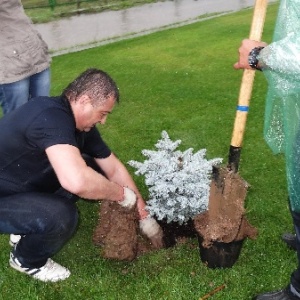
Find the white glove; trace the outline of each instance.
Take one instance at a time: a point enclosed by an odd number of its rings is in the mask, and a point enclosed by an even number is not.
[[[136,203],[137,199],[136,194],[130,189],[126,187],[123,187],[124,191],[124,199],[121,201],[119,201],[119,204],[124,207],[129,209],[133,208]]]
[[[160,249],[164,247],[163,235],[164,237],[163,231],[159,225],[156,220],[149,215],[145,218],[139,221],[139,226],[142,234],[144,234],[151,242],[155,249]]]
[[[141,232],[149,238],[151,238],[159,233],[161,229],[159,225],[156,220],[149,215],[145,218],[139,221],[139,224]]]

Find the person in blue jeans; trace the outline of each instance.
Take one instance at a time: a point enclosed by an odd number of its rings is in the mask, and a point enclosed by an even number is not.
[[[7,114],[28,101],[29,98],[40,96],[49,96],[50,88],[50,68],[51,58],[49,54],[48,47],[30,20],[25,13],[20,0],[0,0],[0,18],[1,22],[0,29],[0,103],[3,114]]]
[[[127,169],[105,143],[96,127],[97,123],[103,125],[119,99],[119,91],[115,83],[106,72],[96,69],[88,69],[71,82],[59,97],[37,97],[11,112],[0,119],[0,233],[12,233],[22,237],[14,244],[9,261],[11,267],[36,279],[47,282],[54,282],[66,279],[70,276],[70,271],[52,260],[52,256],[62,249],[76,231],[78,220],[76,202],[79,198],[94,201],[107,200],[116,202],[128,209],[136,209],[140,230],[155,247],[160,248],[163,244],[163,232],[155,219],[150,216],[142,196]],[[91,159],[101,172],[90,166],[86,158]]]

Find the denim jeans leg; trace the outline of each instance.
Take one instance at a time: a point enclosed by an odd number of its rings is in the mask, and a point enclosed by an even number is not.
[[[67,242],[75,232],[78,221],[78,214],[75,202],[67,198],[55,194],[33,193],[21,193],[8,196],[0,197],[0,232],[5,233],[11,233],[25,235],[20,241],[14,251],[20,262],[27,267],[41,267],[46,263],[47,259],[57,253]]]
[[[7,114],[20,106],[24,104],[31,98],[41,96],[49,96],[50,92],[50,88],[51,78],[50,68],[47,69],[24,79],[19,81],[7,84],[0,84],[0,104],[2,108],[3,114]]]
[[[50,94],[50,87],[51,77],[50,68],[47,68],[47,69],[39,73],[32,75],[30,78],[29,97],[32,98],[40,96],[49,96]]]
[[[27,78],[13,83],[5,84],[1,84],[0,86],[1,92],[0,103],[2,107],[3,114],[6,114],[14,110],[28,101],[29,97],[29,78]]]

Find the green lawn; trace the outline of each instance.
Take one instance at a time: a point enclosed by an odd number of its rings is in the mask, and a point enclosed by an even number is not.
[[[143,300],[198,300],[211,290],[223,284],[227,287],[214,295],[211,299],[234,300],[249,299],[257,293],[279,288],[287,284],[291,272],[296,266],[296,254],[282,243],[280,237],[283,232],[292,230],[292,224],[288,209],[284,157],[274,156],[266,145],[262,136],[263,129],[264,107],[267,85],[262,73],[257,72],[240,163],[240,175],[251,184],[246,201],[248,220],[260,230],[257,240],[246,240],[239,259],[233,267],[228,269],[209,269],[200,262],[197,239],[190,239],[188,243],[143,256],[131,263],[111,261],[101,258],[99,249],[92,244],[91,237],[97,218],[98,204],[79,200],[80,220],[77,234],[54,259],[69,268],[73,274],[67,281],[50,284],[35,281],[15,271],[8,266],[9,248],[7,235],[0,235],[1,250],[0,255],[1,270],[0,275],[0,299],[45,300],[68,299]],[[54,57],[52,65],[52,95],[60,94],[63,88],[81,72],[90,67],[100,68],[111,74],[120,87],[121,101],[109,118],[106,125],[99,128],[106,141],[123,162],[143,159],[141,149],[153,149],[163,130],[167,131],[173,140],[182,139],[181,150],[191,147],[197,150],[206,147],[208,157],[223,157],[226,164],[242,72],[234,70],[232,66],[237,58],[237,50],[241,40],[248,36],[253,10],[243,11],[190,25],[75,53]],[[278,5],[269,5],[264,34],[264,41],[271,41]],[[141,177],[135,177],[143,195],[147,199],[147,190]],[[135,172],[129,167],[130,172]]]

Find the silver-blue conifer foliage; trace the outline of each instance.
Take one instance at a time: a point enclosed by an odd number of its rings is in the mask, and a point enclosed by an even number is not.
[[[190,148],[183,152],[176,150],[181,143],[181,140],[172,141],[166,131],[162,131],[161,138],[155,145],[157,151],[149,150],[142,150],[142,154],[148,158],[144,162],[140,162],[131,160],[127,163],[136,169],[135,175],[144,175],[145,179],[145,183],[149,188],[149,197],[146,208],[152,216],[156,216],[158,220],[166,220],[168,223],[173,221],[181,224],[185,223],[198,214],[207,210],[208,206],[211,177],[213,166],[220,164],[223,160],[220,158],[216,158],[209,160],[205,159],[206,149],[202,149],[193,154],[193,148]]]

